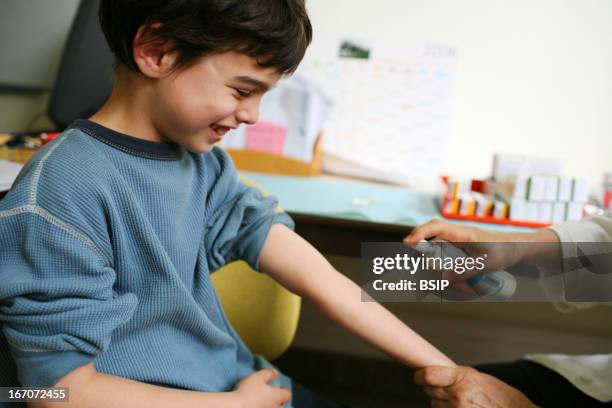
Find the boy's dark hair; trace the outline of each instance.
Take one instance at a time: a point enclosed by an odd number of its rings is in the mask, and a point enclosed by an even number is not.
[[[199,57],[205,55],[228,51],[237,51],[256,59],[261,67],[276,67],[280,73],[287,74],[294,72],[302,59],[312,38],[312,28],[305,7],[304,0],[102,0],[99,9],[99,17],[101,26],[111,51],[115,54],[116,62],[138,72],[138,68],[133,59],[132,47],[135,36],[140,26],[160,22],[162,27],[155,30],[155,37],[171,40],[179,56],[176,67],[187,65]]]

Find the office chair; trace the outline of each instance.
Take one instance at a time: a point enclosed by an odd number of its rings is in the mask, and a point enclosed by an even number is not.
[[[301,307],[301,298],[285,289],[265,274],[255,272],[243,261],[238,261],[227,265],[212,274],[212,280],[219,295],[224,310],[233,327],[252,351],[265,357],[269,360],[275,359],[283,354],[293,341],[297,328]],[[243,177],[242,181],[249,185],[260,189],[265,196],[269,195],[253,181]]]
[[[243,261],[237,261],[223,267],[212,275],[212,281],[219,295],[224,310],[233,327],[252,352],[264,356],[269,360],[273,360],[281,356],[290,346],[294,338],[297,328],[301,305],[301,298],[285,289],[265,274],[255,272]]]
[[[281,355],[289,346],[296,332],[302,299],[288,291],[267,276],[253,271],[245,262],[239,261],[228,265],[213,273],[212,278],[229,321],[243,340],[252,351],[269,359],[273,359]],[[99,0],[82,0],[77,11],[65,48],[48,109],[50,119],[56,124],[59,130],[63,130],[75,119],[89,117],[99,109],[110,94],[114,81],[112,70],[113,57],[107,45],[100,27],[97,14]],[[247,180],[247,184],[255,185]]]
[[[75,118],[87,118],[97,111],[109,97],[114,83],[114,78],[112,66],[113,56],[107,44],[99,24],[97,12],[100,0],[81,0],[65,45],[48,106],[48,115],[59,131],[63,131]]]

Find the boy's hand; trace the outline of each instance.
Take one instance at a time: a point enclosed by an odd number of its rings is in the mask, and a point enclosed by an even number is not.
[[[272,369],[263,369],[252,374],[241,380],[235,389],[238,402],[238,407],[243,408],[267,408],[271,407],[278,408],[290,401],[292,396],[290,391],[286,389],[273,386],[267,383],[275,379],[278,375],[276,371]]]
[[[415,383],[423,387],[426,394],[432,398],[431,406],[449,408],[453,407],[460,408],[532,408],[536,407],[526,396],[516,389],[492,376],[478,371],[470,367],[438,367],[434,366],[422,369],[416,372],[414,378]]]

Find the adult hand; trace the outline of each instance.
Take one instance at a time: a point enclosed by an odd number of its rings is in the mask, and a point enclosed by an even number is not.
[[[522,249],[527,245],[518,242],[524,240],[520,234],[492,231],[460,225],[434,219],[413,229],[403,242],[409,246],[413,246],[425,239],[435,238],[434,241],[447,241],[460,248],[468,255],[475,258],[482,256],[486,256],[485,268],[481,270],[475,270],[460,274],[447,270],[440,278],[448,279],[454,288],[467,293],[473,293],[473,291],[465,281],[471,277],[484,272],[493,272],[515,264],[520,261],[523,255]]]
[[[487,261],[483,272],[490,272],[508,267],[520,262],[524,262],[536,266],[559,271],[561,267],[561,254],[559,237],[551,230],[546,228],[539,229],[532,232],[505,232],[476,228],[434,219],[413,229],[409,235],[404,238],[404,244],[412,246],[425,239],[432,239],[451,242],[462,249],[469,255],[474,257],[487,254]],[[471,277],[466,274],[463,279]]]
[[[416,372],[414,376],[415,383],[423,387],[426,394],[432,398],[431,408],[533,408],[537,406],[518,390],[494,377],[471,368],[462,366],[452,367],[433,366],[424,368]]]
[[[473,256],[488,254],[488,259],[485,271],[499,270],[512,265],[520,261],[523,254],[519,250],[519,243],[528,242],[527,235],[482,229],[434,219],[413,229],[409,235],[405,237],[403,242],[407,245],[412,246],[423,240],[433,238],[437,241],[448,241],[463,249],[468,255]]]

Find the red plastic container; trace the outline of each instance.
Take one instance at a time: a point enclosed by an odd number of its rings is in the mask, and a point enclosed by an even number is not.
[[[444,218],[485,223],[503,225],[509,225],[521,227],[536,228],[541,228],[549,226],[549,224],[525,221],[518,221],[507,218],[496,218],[489,216],[462,215],[460,214],[448,212],[444,210],[447,206],[449,200],[448,187],[448,180],[451,178],[443,175],[442,180],[446,188],[446,190],[442,198],[440,208],[440,213]],[[472,191],[474,191],[475,183],[472,181]],[[480,183],[476,183],[476,186],[480,186]]]
[[[60,132],[51,132],[47,133],[43,133],[39,136],[41,143],[41,145],[43,145],[51,141],[56,138],[60,135]]]

